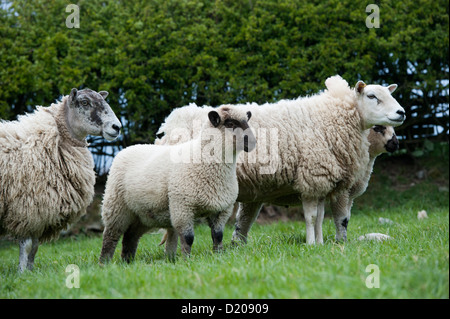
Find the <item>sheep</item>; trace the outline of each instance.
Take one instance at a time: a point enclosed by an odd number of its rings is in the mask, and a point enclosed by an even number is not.
[[[353,201],[364,193],[368,185],[376,157],[385,152],[393,152],[398,150],[399,144],[393,126],[386,126],[376,125],[368,130],[368,134],[367,139],[369,143],[368,153],[369,155],[369,161],[366,167],[362,167],[362,174],[360,174],[360,179],[355,181],[347,191],[343,191],[333,196],[328,196],[331,203],[332,211],[336,229],[336,235],[335,237],[337,241],[346,240],[347,236],[347,229],[350,218]],[[319,201],[317,218],[315,222],[315,237],[316,243],[323,243],[322,225],[324,216],[325,200]],[[300,205],[299,199],[300,193],[279,198],[271,204],[278,205]],[[346,205],[345,216],[337,215],[340,211],[336,207],[341,204]],[[236,213],[241,206],[235,206]]]
[[[336,241],[346,240],[346,233],[347,229],[343,227],[343,223],[348,224],[354,199],[362,195],[366,191],[376,157],[385,152],[393,152],[398,150],[399,144],[393,126],[386,126],[377,125],[369,129],[368,138],[369,144],[369,162],[360,180],[356,181],[349,190],[347,208],[347,214],[342,222],[340,216],[335,216],[336,236]],[[160,133],[166,130],[171,130],[171,127],[176,127],[177,120],[183,121],[186,117],[185,107],[177,109],[171,113],[159,131]],[[325,201],[319,202],[318,215],[315,224],[315,235],[317,243],[323,243],[322,226],[324,214]],[[300,194],[294,194],[279,198],[271,204],[286,205],[300,205],[299,198]],[[188,117],[187,121],[191,120],[195,120],[195,116],[198,111],[203,109],[190,104],[187,108],[194,108],[195,112],[188,112]],[[169,136],[165,135],[156,142],[164,144]],[[340,201],[340,197],[336,198],[331,198],[334,204]],[[236,205],[234,209],[234,213],[238,212],[240,206]],[[184,135],[183,139],[188,140],[190,135]],[[161,243],[165,241],[164,237]]]
[[[250,110],[253,115],[252,125],[254,129],[265,128],[278,130],[278,142],[269,144],[270,159],[275,159],[271,165],[274,170],[270,173],[261,170],[261,163],[250,163],[243,158],[243,154],[238,158],[237,173],[239,185],[239,192],[237,201],[242,203],[238,213],[232,240],[246,242],[248,232],[264,203],[289,204],[302,202],[305,216],[306,230],[306,242],[313,245],[316,241],[315,234],[315,222],[318,217],[318,210],[323,211],[324,199],[328,196],[339,197],[347,192],[356,181],[362,179],[366,168],[369,164],[369,143],[367,139],[368,129],[375,125],[398,126],[402,124],[405,118],[405,111],[391,95],[397,87],[396,83],[385,87],[378,85],[367,85],[362,81],[358,81],[354,89],[350,89],[347,82],[339,76],[333,76],[324,81],[327,88],[324,92],[312,96],[289,100],[282,100],[276,103],[238,105]],[[176,125],[190,127],[193,125],[181,122],[184,114],[188,119],[190,106],[171,118],[177,121]],[[167,120],[158,133],[170,136],[169,124]],[[335,206],[336,216],[345,216],[344,208]],[[261,141],[259,136],[257,154],[260,149]]]
[[[144,233],[153,228],[167,228],[167,237],[165,253],[171,260],[175,257],[179,236],[184,256],[189,256],[194,239],[194,218],[206,217],[210,225],[214,251],[221,250],[224,226],[231,214],[238,192],[238,184],[236,174],[236,158],[241,151],[249,152],[254,149],[256,141],[252,132],[247,123],[251,116],[251,112],[244,112],[231,107],[221,107],[204,114],[200,137],[178,145],[154,145],[144,144],[131,146],[121,151],[114,159],[107,179],[102,207],[102,219],[105,225],[101,254],[99,260],[101,265],[112,259],[118,241],[123,234],[121,258],[128,263],[134,259],[139,239]],[[211,142],[207,139],[208,135],[213,137]],[[184,135],[180,130],[179,134]]]
[[[363,173],[360,178],[348,189],[348,192],[342,192],[334,196],[330,196],[331,207],[336,229],[336,241],[345,241],[347,238],[347,229],[351,214],[351,208],[355,199],[363,194],[367,188],[376,158],[381,154],[387,152],[395,152],[400,146],[393,127],[389,126],[376,125],[369,130],[368,138],[369,144],[369,161],[366,167],[362,167]],[[324,203],[320,203],[321,210],[318,211],[318,216],[316,222],[315,229],[316,241],[323,244],[322,225],[324,214]],[[345,205],[344,209],[340,210],[340,205]],[[344,212],[344,216],[338,214]]]
[[[183,143],[199,136],[201,131],[201,120],[208,112],[215,110],[215,108],[208,106],[198,107],[195,103],[191,103],[187,106],[181,107],[173,110],[161,125],[156,134],[161,138],[156,138],[154,143],[157,145],[166,145],[164,144],[173,145]],[[176,134],[181,129],[185,129],[186,134]],[[170,134],[163,134],[166,132],[170,132]]]
[[[87,147],[86,135],[102,136],[110,142],[119,136],[121,125],[119,121],[105,99],[109,93],[105,91],[96,92],[90,89],[78,90],[73,88],[68,96],[64,96],[61,101],[52,104],[48,107],[38,106],[34,113],[19,116],[16,121],[0,121],[0,235],[8,235],[19,240],[19,271],[32,270],[39,243],[55,239],[63,229],[83,215],[93,198],[95,178],[93,158]]]

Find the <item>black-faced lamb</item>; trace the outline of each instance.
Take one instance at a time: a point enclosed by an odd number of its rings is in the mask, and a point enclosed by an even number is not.
[[[139,239],[144,233],[153,228],[167,228],[166,254],[170,259],[175,256],[179,236],[183,254],[189,255],[194,239],[194,218],[204,217],[208,218],[215,251],[221,249],[224,226],[230,216],[238,194],[238,184],[236,174],[236,158],[241,151],[250,152],[255,146],[256,141],[252,132],[247,123],[252,113],[238,110],[232,107],[221,107],[204,114],[202,119],[201,132],[197,138],[178,145],[134,145],[123,150],[115,157],[108,176],[103,202],[102,215],[105,226],[100,262],[106,262],[112,258],[118,241],[122,235],[122,259],[128,262],[134,259]],[[190,133],[182,130],[177,133],[182,136]]]

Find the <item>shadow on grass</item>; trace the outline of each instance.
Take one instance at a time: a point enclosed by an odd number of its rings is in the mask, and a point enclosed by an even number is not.
[[[14,246],[18,245],[18,244],[15,240],[8,238],[1,238],[0,241],[0,249],[8,249]]]

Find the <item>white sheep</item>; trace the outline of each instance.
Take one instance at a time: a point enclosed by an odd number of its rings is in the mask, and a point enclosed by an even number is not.
[[[277,159],[272,165],[273,170],[271,174],[261,171],[262,163],[246,161],[242,154],[238,159],[237,172],[239,187],[238,201],[242,203],[236,222],[233,241],[246,240],[249,229],[256,218],[263,203],[270,203],[287,205],[303,203],[306,224],[307,244],[315,244],[315,228],[318,211],[324,209],[320,206],[328,195],[339,197],[341,193],[346,193],[357,181],[362,179],[369,163],[368,140],[367,142],[368,129],[375,125],[396,126],[402,124],[405,118],[405,111],[391,95],[398,85],[384,87],[377,85],[367,85],[361,81],[357,83],[355,89],[351,89],[345,80],[338,76],[332,76],[325,81],[327,90],[319,94],[293,100],[282,100],[276,103],[267,103],[263,105],[250,104],[238,106],[251,110],[253,117],[252,126],[256,131],[261,128],[278,130],[278,139],[275,145],[268,145],[269,157]],[[191,123],[182,122],[183,117],[189,119],[190,106],[180,109],[175,116],[170,115],[158,133],[171,134],[168,128],[177,126],[192,127]],[[335,207],[337,216],[347,216],[342,207]],[[261,136],[257,135],[258,140],[257,159],[261,144]],[[177,123],[169,125],[168,121],[171,117]]]
[[[164,228],[168,230],[165,251],[169,258],[175,257],[179,235],[183,253],[189,255],[194,238],[194,218],[203,217],[208,218],[215,251],[221,249],[224,225],[230,216],[238,194],[238,184],[236,174],[236,157],[243,150],[247,152],[255,148],[255,139],[247,123],[251,116],[251,112],[245,112],[229,107],[222,107],[204,114],[200,137],[178,145],[135,145],[122,150],[114,159],[107,180],[103,203],[102,216],[105,227],[100,262],[106,262],[112,258],[118,241],[123,234],[122,259],[129,262],[134,258],[139,239],[145,232],[153,228]],[[187,132],[179,131],[182,136]]]
[[[393,152],[399,149],[399,143],[392,126],[385,126],[377,125],[368,130],[367,139],[369,143],[368,154],[369,152],[369,161],[366,167],[361,167],[363,173],[357,175],[361,177],[356,180],[347,191],[342,191],[336,194],[328,196],[331,203],[332,212],[336,228],[336,241],[346,240],[347,236],[347,228],[351,213],[351,208],[355,199],[363,194],[367,188],[373,168],[375,160],[380,154],[387,152]],[[322,226],[325,210],[325,200],[320,200],[318,207],[318,213],[315,225],[315,239],[316,243],[323,243],[323,237]],[[279,198],[271,204],[282,205],[291,205],[295,206],[300,204],[299,198],[300,194],[295,194]],[[345,205],[346,210],[340,210],[337,205]],[[237,213],[240,206],[236,206],[235,210]],[[346,212],[344,216],[338,214],[342,212]]]
[[[119,134],[121,124],[110,107],[104,99],[109,93],[105,91],[96,92],[89,89],[80,90],[72,89],[70,95],[63,97],[62,101],[47,107],[38,106],[34,113],[19,116],[17,121],[0,121],[0,235],[9,235],[19,240],[20,249],[19,272],[32,268],[39,243],[56,238],[62,230],[85,213],[87,207],[93,199],[95,178],[93,159],[85,139],[87,135],[100,135],[109,140],[115,139]]]
[[[393,126],[385,126],[377,125],[369,130],[368,138],[369,144],[369,161],[366,167],[362,167],[364,173],[360,175],[360,179],[355,181],[353,185],[349,188],[347,192],[341,192],[330,196],[331,208],[336,228],[336,241],[347,240],[347,229],[351,214],[351,208],[355,199],[360,196],[366,191],[373,169],[376,158],[381,154],[387,152],[393,152],[398,150],[399,144]],[[320,203],[321,208],[318,212],[318,217],[316,221],[316,241],[323,244],[322,225],[324,214],[324,203]]]

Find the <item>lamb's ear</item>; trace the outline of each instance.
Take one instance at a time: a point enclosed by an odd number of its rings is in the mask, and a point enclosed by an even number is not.
[[[220,120],[220,115],[215,111],[210,111],[208,114],[209,119],[213,126],[216,127],[220,124],[221,118]]]
[[[366,85],[363,81],[358,81],[355,86],[356,91],[361,94],[363,91],[363,90]]]
[[[77,94],[77,92],[78,92],[76,88],[72,88],[72,89],[69,96],[70,106],[75,106],[75,102]]]
[[[100,91],[98,92],[105,100],[106,98],[107,97],[109,93],[106,91]]]
[[[249,111],[248,110],[247,115],[249,121],[250,119],[252,115],[253,114]]]
[[[388,86],[388,90],[389,90],[391,94],[397,89],[398,85],[396,84],[392,84]]]

